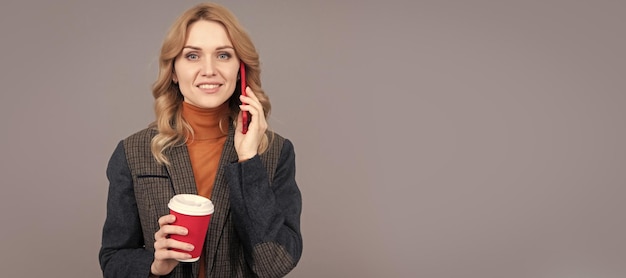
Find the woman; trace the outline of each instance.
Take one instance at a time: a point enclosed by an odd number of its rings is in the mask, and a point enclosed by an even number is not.
[[[266,118],[270,110],[270,102],[261,87],[258,55],[249,37],[229,11],[216,4],[200,4],[185,12],[173,25],[166,37],[161,50],[159,76],[153,87],[155,102],[156,121],[147,128],[130,136],[119,143],[108,164],[107,175],[110,182],[107,205],[107,216],[103,230],[100,264],[105,277],[249,277],[280,277],[292,270],[299,260],[302,250],[300,228],[301,196],[295,180],[295,154],[291,142],[267,130]],[[174,234],[184,235],[187,231],[184,227],[172,225],[176,218],[169,214],[167,203],[173,195],[182,193],[198,194],[211,199],[215,207],[203,246],[194,246],[168,237]],[[178,259],[189,259],[189,254],[170,250],[174,248],[184,250],[203,248],[201,258],[195,263],[180,263]],[[241,95],[239,69],[242,62],[246,66],[247,96]],[[244,134],[242,119],[246,111],[250,116],[248,130]]]

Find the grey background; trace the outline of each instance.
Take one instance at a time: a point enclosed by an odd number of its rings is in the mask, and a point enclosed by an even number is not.
[[[274,1],[222,1],[237,15],[252,36],[261,55],[264,86],[274,106],[270,122],[273,129],[294,141],[297,154],[298,180],[304,199],[302,230],[305,245],[301,262],[290,277],[626,277],[626,173],[626,129],[623,122],[626,115],[626,2],[615,1]],[[0,5],[1,62],[0,136],[2,190],[0,205],[2,216],[0,266],[3,277],[101,277],[97,260],[108,183],[103,172],[117,141],[146,126],[153,118],[150,86],[156,77],[158,51],[167,28],[178,15],[198,1],[3,1]]]

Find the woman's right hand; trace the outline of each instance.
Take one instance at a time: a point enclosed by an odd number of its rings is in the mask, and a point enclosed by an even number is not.
[[[160,228],[155,234],[155,238],[154,249],[155,249],[154,260],[151,266],[151,274],[160,276],[169,274],[179,263],[178,259],[190,259],[192,255],[185,253],[169,250],[173,248],[190,251],[194,249],[194,246],[190,244],[169,238],[168,235],[176,234],[179,235],[187,235],[187,229],[181,226],[169,225],[176,220],[174,215],[169,214],[164,216],[160,217],[158,221]]]

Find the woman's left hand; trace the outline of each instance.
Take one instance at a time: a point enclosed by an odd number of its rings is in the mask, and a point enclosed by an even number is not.
[[[262,105],[250,87],[246,87],[247,96],[240,95],[240,99],[243,104],[239,106],[241,110],[238,115],[234,141],[236,151],[240,162],[247,160],[257,155],[259,146],[266,131],[268,126]],[[242,116],[244,110],[250,113],[248,130],[246,134],[242,134]]]

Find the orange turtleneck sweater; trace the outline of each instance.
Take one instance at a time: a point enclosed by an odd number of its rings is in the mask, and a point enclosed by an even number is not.
[[[224,143],[226,142],[228,127],[228,120],[222,120],[222,129],[220,129],[219,123],[221,118],[226,119],[228,111],[227,103],[215,108],[206,109],[197,107],[183,101],[182,112],[182,116],[192,127],[194,134],[188,134],[188,140],[186,144],[188,149],[197,189],[199,195],[206,197],[210,199],[217,170]]]
[[[228,104],[225,103],[216,108],[200,108],[183,101],[182,112],[182,116],[192,127],[194,134],[188,134],[188,141],[186,142],[198,193],[200,195],[210,199],[221,155],[227,136],[227,132],[229,128],[228,113]],[[200,265],[199,277],[204,277],[205,273],[204,252],[199,259]],[[220,129],[220,119],[222,119],[222,128]]]

